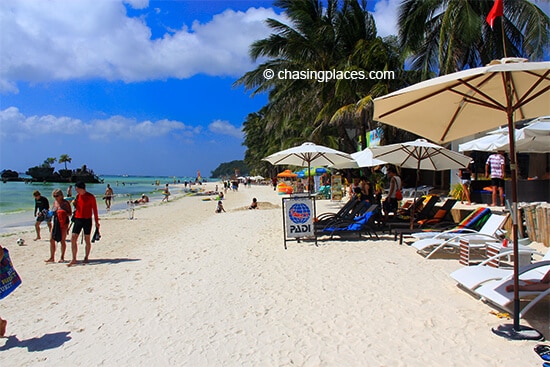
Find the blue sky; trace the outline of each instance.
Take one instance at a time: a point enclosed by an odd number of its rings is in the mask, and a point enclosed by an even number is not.
[[[259,110],[267,101],[267,95],[251,97],[241,88],[232,88],[233,81],[255,67],[248,56],[249,45],[255,40],[267,37],[270,32],[263,21],[270,17],[284,20],[284,14],[272,7],[272,1],[207,1],[195,0],[173,1],[124,0],[1,0],[0,6],[0,168],[23,172],[29,167],[41,164],[47,158],[67,154],[73,159],[68,168],[76,168],[86,164],[98,174],[193,176],[199,169],[205,177],[221,163],[244,158],[242,124],[248,114]],[[369,9],[375,13],[379,35],[396,34],[396,11],[399,0],[369,1]],[[539,0],[549,12],[549,1]]]

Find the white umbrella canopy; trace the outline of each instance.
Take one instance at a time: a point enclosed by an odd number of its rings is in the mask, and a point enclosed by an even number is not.
[[[263,159],[274,165],[291,165],[303,167],[308,167],[308,173],[312,165],[313,166],[330,166],[332,167],[340,165],[350,164],[354,162],[352,157],[348,154],[331,148],[309,142],[306,142],[301,145],[281,151],[275,153]],[[311,182],[308,188],[311,190]],[[311,177],[307,180],[311,181]]]
[[[521,120],[550,114],[550,62],[528,62],[524,59],[505,58],[491,62],[488,66],[466,70],[431,79],[400,90],[374,100],[374,119],[381,122],[412,132],[438,143],[448,142],[496,127],[507,123],[509,134],[511,179],[512,185],[512,234],[514,246],[514,325],[504,325],[492,330],[497,334],[512,339],[531,339],[540,338],[541,334],[519,324],[519,289],[517,178],[515,139],[515,120]]]
[[[515,148],[516,152],[527,153],[546,153],[550,152],[550,117],[542,117],[531,122],[523,128],[515,130]],[[497,131],[489,132],[488,135],[482,137],[459,145],[457,149],[461,152],[466,151],[481,151],[492,152],[500,150],[509,151],[510,147],[507,129],[500,129]]]
[[[353,159],[357,162],[358,167],[372,167],[385,164],[389,162],[374,158],[373,155],[372,149],[368,148],[365,149],[359,152],[353,153],[351,155]]]
[[[373,158],[373,154],[370,148],[363,149],[364,150],[350,154],[354,161],[339,164],[334,166],[330,166],[331,168],[342,169],[353,169],[365,167],[372,167],[386,164],[387,162],[377,159]]]
[[[301,167],[320,166],[332,166],[353,162],[353,158],[349,154],[330,148],[309,142],[306,142],[301,145],[281,151],[275,153],[263,159],[274,165],[292,165]]]
[[[508,130],[507,129],[497,132],[492,132],[487,135],[481,137],[458,145],[459,152],[474,151],[495,152],[495,151],[503,149],[502,147],[508,144],[509,140],[508,134]],[[516,130],[516,140],[519,136],[519,130]]]
[[[372,149],[374,157],[404,168],[409,168],[423,170],[431,170],[438,171],[443,170],[465,168],[472,159],[462,154],[442,147],[422,139],[419,139],[414,141],[376,147]]]
[[[541,120],[531,123],[518,131],[516,138],[515,146],[517,152],[528,153],[550,153],[550,118],[546,117],[547,120]],[[505,143],[501,148],[508,151],[510,147],[509,143]]]

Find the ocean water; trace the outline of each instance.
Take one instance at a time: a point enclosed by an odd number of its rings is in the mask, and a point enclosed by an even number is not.
[[[172,185],[176,183],[182,184],[186,181],[191,182],[195,178],[183,177],[132,176],[100,176],[105,182],[98,184],[87,184],[87,191],[95,195],[98,203],[99,215],[107,213],[103,198],[108,183],[112,186],[115,195],[111,210],[120,210],[127,209],[127,201],[139,199],[142,194],[146,194],[152,202],[163,199],[162,192],[166,183],[168,183],[172,194],[177,194],[184,189]],[[37,190],[53,204],[52,190],[60,188],[65,194],[70,183],[39,183],[7,182],[0,184],[0,233],[4,233],[15,227],[34,225],[35,219],[33,215],[34,205],[33,191]],[[73,185],[73,196],[77,194]]]

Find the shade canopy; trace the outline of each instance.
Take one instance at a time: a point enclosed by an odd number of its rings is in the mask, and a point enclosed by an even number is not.
[[[490,133],[477,139],[471,140],[462,144],[459,144],[458,149],[460,152],[473,151],[477,151],[494,152],[500,149],[504,146],[508,144],[509,140],[508,134],[508,130],[506,129],[498,133]],[[516,129],[516,137],[518,136],[518,132]]]
[[[550,153],[550,119],[546,117],[547,120],[540,120],[530,124],[519,130],[517,135],[515,144],[517,152],[528,153]],[[508,151],[510,147],[509,143],[502,145],[502,149]]]
[[[469,164],[471,158],[422,139],[417,140],[372,148],[374,158],[377,158],[404,168],[409,168],[423,170],[431,170],[435,171],[464,168]]]
[[[523,128],[515,130],[515,144],[516,152],[527,153],[550,153],[550,117],[546,116],[534,120]],[[501,129],[488,133],[488,135],[467,142],[459,145],[459,151],[483,151],[492,152],[500,150],[509,151],[510,149],[508,133],[508,129]]]
[[[334,166],[340,164],[352,162],[353,160],[349,154],[330,148],[309,142],[306,142],[299,146],[280,151],[262,159],[274,165],[292,165],[301,167],[322,166]]]
[[[284,178],[296,178],[298,175],[290,170],[285,170],[277,175],[277,177]]]
[[[548,115],[550,107],[550,80],[549,76],[550,62],[527,62],[523,59],[508,58],[496,61],[488,66],[461,71],[428,80],[375,99],[374,104],[374,120],[382,122],[414,133],[437,143],[444,143],[485,131],[507,124],[509,107],[515,120],[520,120]],[[507,100],[507,85],[513,85],[514,92],[510,101]]]

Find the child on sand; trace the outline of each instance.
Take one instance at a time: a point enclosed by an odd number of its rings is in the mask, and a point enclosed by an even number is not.
[[[218,201],[217,207],[215,212],[217,213],[221,213],[222,211],[225,212],[225,209],[224,209],[222,201]]]

